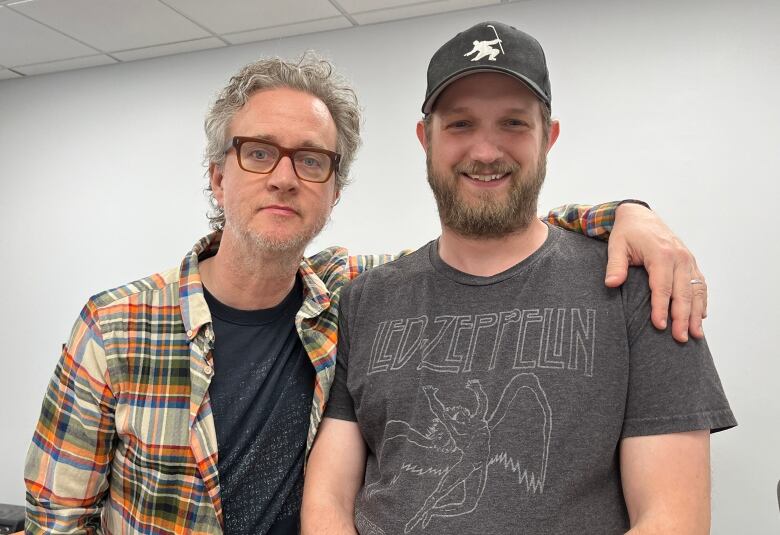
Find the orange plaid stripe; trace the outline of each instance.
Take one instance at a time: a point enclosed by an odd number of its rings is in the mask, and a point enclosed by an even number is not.
[[[595,206],[574,204],[563,205],[550,210],[545,219],[550,223],[565,229],[583,234],[592,238],[607,240],[614,224],[616,210],[621,201],[616,201],[600,204]]]
[[[202,239],[183,260],[180,267],[93,296],[81,312],[49,384],[25,466],[27,493],[27,533],[57,532],[151,534],[222,534],[222,515],[217,468],[217,442],[208,394],[209,372],[214,336],[197,266],[199,256],[214,254],[219,246],[220,234],[213,234]],[[304,301],[295,319],[298,333],[317,373],[307,442],[310,448],[327,400],[335,368],[339,296],[342,286],[365,270],[393,259],[393,255],[349,256],[344,248],[332,247],[302,261],[299,271],[304,283]],[[603,210],[572,205],[552,214],[553,223],[576,230],[589,229],[589,235],[606,236],[614,218],[614,207]]]

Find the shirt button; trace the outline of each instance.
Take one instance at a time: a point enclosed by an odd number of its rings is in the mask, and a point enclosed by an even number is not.
[[[203,372],[207,375],[211,375],[213,371],[212,367],[207,365],[207,366],[204,367]]]

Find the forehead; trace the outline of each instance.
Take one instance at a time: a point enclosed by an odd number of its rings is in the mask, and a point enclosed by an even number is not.
[[[238,135],[263,137],[291,147],[306,145],[320,146],[331,150],[335,149],[337,136],[336,126],[328,108],[324,102],[312,94],[284,87],[257,91],[250,96],[246,104],[234,115],[229,128],[231,136]]]
[[[486,73],[482,72],[466,76],[454,82],[444,90],[435,103],[434,113],[446,113],[455,110],[489,105],[494,106],[499,105],[534,110],[542,104],[533,92],[521,82],[512,76],[499,73]]]

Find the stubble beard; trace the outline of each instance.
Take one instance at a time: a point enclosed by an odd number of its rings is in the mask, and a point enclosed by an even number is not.
[[[235,236],[249,257],[273,258],[280,264],[298,263],[306,247],[321,231],[329,221],[330,213],[323,213],[307,228],[301,229],[292,235],[285,237],[276,236],[271,232],[256,231],[246,222],[238,223],[226,217],[225,227]]]
[[[537,215],[537,207],[538,197],[546,175],[546,155],[541,153],[536,168],[524,172],[516,163],[498,162],[488,165],[475,162],[461,163],[454,168],[451,173],[438,173],[434,170],[431,157],[432,146],[426,157],[428,181],[436,200],[442,225],[465,237],[472,238],[500,238],[528,227]],[[474,174],[501,174],[510,173],[511,184],[508,194],[502,198],[489,191],[484,191],[477,202],[466,203],[459,196],[461,173]]]

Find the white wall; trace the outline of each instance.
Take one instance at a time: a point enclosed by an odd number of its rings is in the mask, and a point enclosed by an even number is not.
[[[354,169],[355,183],[347,189],[330,225],[311,249],[336,242],[362,252],[385,252],[422,244],[438,233],[438,223],[423,175],[423,157],[413,133],[424,91],[426,63],[434,50],[454,33],[483,19],[499,19],[535,34],[546,49],[552,75],[553,111],[562,121],[562,135],[553,151],[540,206],[546,208],[569,201],[592,202],[635,196],[649,201],[696,253],[711,286],[707,336],[740,427],[712,437],[714,533],[777,533],[780,523],[774,488],[780,475],[779,383],[780,365],[774,333],[778,320],[778,241],[775,234],[780,158],[780,110],[775,100],[780,91],[780,5],[775,1],[553,1],[535,0],[439,16],[113,66],[0,82],[1,279],[0,338],[4,343],[0,389],[0,502],[23,504],[22,464],[46,384],[74,318],[89,295],[176,264],[207,227],[202,189],[202,116],[213,94],[239,66],[261,55],[295,56],[309,47],[324,52],[354,81],[365,109],[365,146]]]

